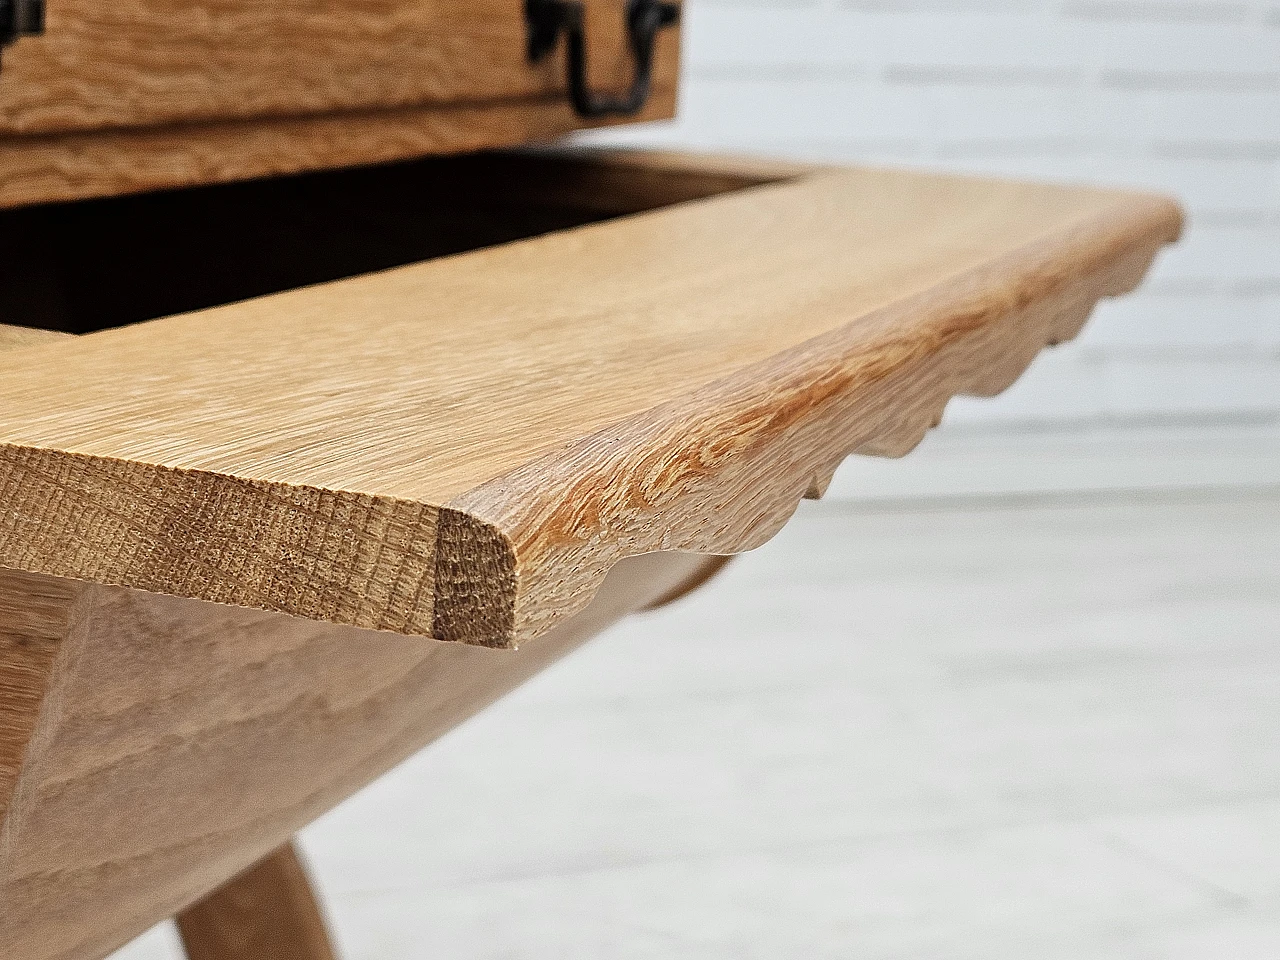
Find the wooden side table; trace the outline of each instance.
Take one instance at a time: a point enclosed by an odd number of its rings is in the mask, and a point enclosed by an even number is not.
[[[296,0],[284,5],[232,0],[0,0],[0,720],[0,956],[8,960],[97,960],[157,922],[176,915],[191,960],[324,960],[333,954],[290,837],[315,817],[621,617],[692,590],[734,554],[764,544],[850,453],[898,456],[913,448],[956,393],[991,395],[1011,383],[1041,347],[1074,336],[1098,299],[1128,291],[1182,224],[1176,203],[1149,195],[891,171],[799,167],[726,158],[599,152],[449,154],[547,141],[578,128],[672,116],[679,62],[679,8],[666,0]]]
[[[231,187],[10,213],[67,278],[104,277],[74,238],[119,235],[130,244],[94,290],[32,287],[25,302],[63,332],[0,329],[0,677],[0,955],[17,960],[98,959],[163,918],[177,915],[192,959],[329,957],[328,941],[288,839],[309,821],[626,613],[667,600],[710,576],[727,555],[762,545],[851,452],[898,457],[914,447],[956,393],[992,395],[1013,381],[1041,347],[1073,337],[1098,299],[1128,291],[1181,226],[1177,205],[1149,195],[891,171],[787,167],[665,154],[504,154]],[[208,307],[129,325],[142,290],[158,304]],[[235,256],[269,232],[279,260]],[[348,228],[383,240],[372,245],[343,242]],[[92,331],[97,314],[127,325]],[[168,256],[165,277],[147,272]]]

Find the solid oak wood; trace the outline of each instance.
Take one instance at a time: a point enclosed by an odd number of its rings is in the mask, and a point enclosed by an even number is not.
[[[658,85],[645,109],[634,118],[583,121],[561,95],[535,100],[402,108],[297,117],[254,118],[204,123],[29,136],[0,136],[0,208],[130,193],[400,160],[430,154],[453,154],[498,147],[550,141],[577,129],[656,120],[675,116],[675,84]]]
[[[350,743],[377,723],[355,729],[330,722],[299,734],[273,709],[216,711],[254,697],[208,697],[208,691],[250,683],[255,691],[271,691],[301,657],[296,622],[281,616],[248,626],[257,646],[244,652],[245,635],[200,627],[216,609],[193,603],[191,622],[175,612],[171,629],[151,630],[127,617],[105,621],[136,641],[115,650],[90,628],[82,649],[64,647],[74,621],[88,613],[87,585],[59,579],[0,572],[0,837],[1,947],[6,957],[97,957],[174,910],[173,885],[187,897],[210,888],[248,856],[263,843],[260,825],[244,826],[244,817],[275,815],[267,836],[284,835],[279,817],[298,817],[296,795],[313,786],[332,796],[349,791],[372,774],[350,770],[352,754],[376,753],[380,743]],[[332,960],[332,950],[316,900],[294,850],[287,842],[178,913],[178,925],[190,960]],[[421,710],[429,720],[409,736],[430,739],[630,608],[648,608],[689,591],[719,569],[722,558],[658,556],[640,559],[618,571],[592,610],[543,651],[524,651],[502,664],[457,664],[432,679],[425,669],[419,687],[380,685],[368,698],[418,694],[378,716]],[[329,757],[324,742],[336,730],[337,760],[316,764],[300,785],[280,776],[274,753],[261,748],[284,734],[286,751],[302,738],[310,756]],[[73,655],[96,689],[107,660],[119,659],[131,681],[106,685],[105,713],[83,703],[71,678]],[[14,794],[39,804],[42,789],[79,811],[71,821],[35,820],[7,814]],[[372,653],[357,646],[349,666],[333,660],[332,683],[366,689]],[[0,326],[0,351],[68,338],[62,333]],[[70,752],[72,777],[48,774],[68,767],[37,759],[51,750]],[[149,845],[172,846],[190,859],[176,862],[148,856]],[[160,776],[132,777],[147,754],[160,755]],[[88,837],[98,842],[87,864],[64,858]],[[145,594],[130,594],[128,608],[146,611],[154,606]],[[288,690],[277,690],[259,705],[289,700]],[[229,651],[212,659],[222,668],[209,670],[209,651],[221,647]],[[224,779],[207,776],[209,766],[235,773]],[[50,727],[70,733],[49,745]],[[477,674],[467,683],[451,682],[460,672]],[[188,656],[193,676],[176,676]],[[31,743],[39,722],[45,726],[44,740]],[[20,868],[24,853],[38,866]],[[117,908],[123,893],[127,908],[123,917]],[[322,643],[311,654],[325,660]]]
[[[177,924],[188,960],[336,960],[321,909],[306,871],[292,842],[279,848],[178,915]]]
[[[1134,287],[1160,246],[1178,236],[1182,216],[1174,202],[1149,195],[893,171],[843,170],[814,173],[513,244],[116,330],[0,358],[0,495],[10,507],[0,518],[0,565],[20,570],[273,611],[338,624],[507,648],[536,637],[586,605],[611,566],[625,557],[672,549],[724,555],[759,546],[781,526],[802,496],[820,494],[838,463],[851,452],[900,456],[921,439],[953,394],[993,394],[1012,382],[1041,347],[1073,336],[1098,300]]]
[[[427,646],[377,633],[319,630],[288,617],[241,614],[215,605],[173,600],[23,573],[0,572],[0,911],[0,954],[13,960],[85,960],[103,955],[178,909],[178,926],[190,960],[333,960],[317,901],[291,845],[278,846],[239,874],[237,869],[379,773],[633,609],[650,608],[707,581],[722,559],[662,554],[622,564],[586,613],[520,653],[482,655],[456,645]],[[65,335],[0,325],[0,350],[65,339]]]
[[[74,589],[67,582],[5,573],[18,588],[0,592],[0,827],[4,825],[9,799],[21,770],[24,754],[33,729],[60,641],[67,628],[66,616]],[[0,324],[0,352],[66,338],[64,334]]]
[[[51,342],[66,338],[67,334],[41,329],[8,325],[0,323],[0,351],[20,347]]]
[[[876,171],[802,171],[671,157],[493,158],[509,175],[489,178],[514,208],[542,204],[631,216],[461,256],[76,338],[0,329],[0,502],[0,741],[0,956],[17,960],[94,960],[175,912],[203,945],[218,944],[223,919],[253,899],[299,897],[279,859],[243,874],[325,810],[626,613],[676,599],[777,529],[802,495],[819,495],[838,461],[851,451],[898,455],[915,443],[955,392],[991,393],[1008,384],[1041,346],[1073,335],[1099,297],[1128,290],[1181,223],[1175,204],[1141,195]]]
[[[619,563],[588,608],[517,651],[498,651],[301,620],[279,614],[36,575],[0,571],[0,917],[0,955],[9,960],[97,960],[158,922],[183,910],[290,839],[295,832],[347,796],[630,611],[641,609],[703,576],[710,559],[686,554],[655,554]]]
[[[527,60],[527,24],[522,0],[348,0],[338,7],[320,0],[293,0],[289,4],[214,0],[123,0],[107,5],[88,0],[64,0],[49,5],[44,35],[22,38],[5,52],[0,81],[0,135],[28,135],[409,108],[537,101],[566,96],[563,49],[535,65]],[[587,0],[590,63],[596,85],[619,88],[631,78],[632,66],[625,28],[625,0]],[[678,26],[661,32],[653,66],[658,87],[674,86],[678,61]]]
[[[550,140],[576,128],[673,117],[679,62],[679,26],[661,32],[654,57],[654,96],[638,116],[589,121],[576,116],[567,100],[563,48],[536,66],[528,62],[523,0],[353,0],[339,5],[313,0],[273,5],[249,0],[131,0],[105,5],[89,0],[66,0],[49,5],[45,35],[22,38],[5,52],[0,78],[0,207],[204,183]],[[633,67],[625,30],[625,0],[587,0],[591,83],[604,90],[628,85]]]

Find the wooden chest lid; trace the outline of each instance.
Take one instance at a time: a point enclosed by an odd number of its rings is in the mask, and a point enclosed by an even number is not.
[[[49,6],[40,35],[12,37],[0,67],[0,208],[377,162],[545,141],[585,127],[674,116],[679,53],[679,27],[672,7],[659,0],[519,0],[296,0],[287,4],[242,0],[62,0]],[[564,29],[531,51],[543,9],[580,7],[586,55],[584,83],[592,93],[630,91],[642,66],[649,79],[635,109],[585,117],[574,105],[568,59],[570,33]],[[636,63],[637,16],[646,13],[667,18],[640,36],[651,61]],[[44,0],[0,0],[0,6],[40,3]]]

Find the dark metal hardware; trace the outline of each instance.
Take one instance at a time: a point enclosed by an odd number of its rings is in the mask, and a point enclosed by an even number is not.
[[[658,31],[679,22],[680,4],[663,0],[628,0],[626,15],[629,42],[635,66],[634,78],[629,91],[620,95],[593,93],[588,87],[584,7],[581,0],[526,0],[526,15],[528,23],[528,56],[532,63],[540,62],[553,51],[561,34],[565,35],[567,47],[567,78],[571,100],[577,112],[588,119],[616,115],[632,115],[639,112],[648,100],[651,91],[654,45]]]
[[[43,34],[44,30],[45,13],[44,0],[0,0],[0,49],[12,42],[19,36]]]

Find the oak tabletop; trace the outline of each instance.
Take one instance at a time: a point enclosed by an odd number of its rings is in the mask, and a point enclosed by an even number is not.
[[[284,612],[313,619],[493,646],[513,646],[583,606],[617,559],[662,550],[726,554],[755,547],[777,530],[804,495],[819,495],[839,462],[852,452],[901,455],[938,421],[951,395],[995,393],[1013,381],[1041,347],[1073,336],[1099,298],[1129,290],[1182,223],[1176,203],[1145,194],[886,170],[822,169],[714,196],[470,253],[0,354],[0,490],[9,508],[0,519],[0,566]]]

